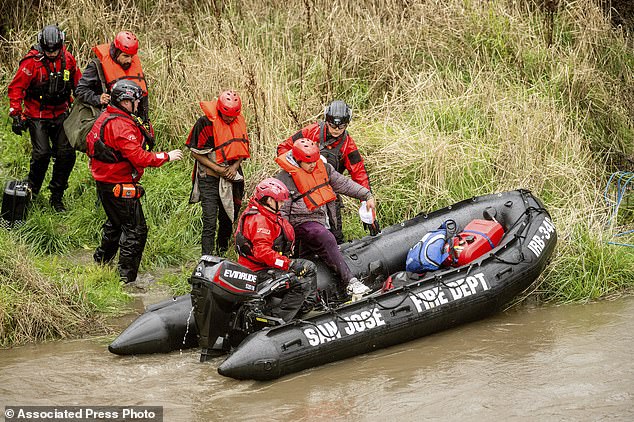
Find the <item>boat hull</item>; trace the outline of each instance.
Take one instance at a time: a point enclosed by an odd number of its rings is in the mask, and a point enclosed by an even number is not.
[[[120,355],[162,353],[167,353],[175,350],[192,348],[198,346],[197,329],[193,315],[190,295],[182,295],[151,306],[131,324],[109,345],[108,350],[112,353]]]
[[[500,244],[495,249],[466,266],[432,273],[422,278],[410,273],[400,272],[393,275],[393,280],[398,281],[401,286],[382,294],[364,299],[339,308],[335,311],[252,334],[244,340],[218,368],[219,374],[238,379],[271,380],[284,375],[398,344],[488,316],[500,310],[534,282],[542,272],[556,245],[557,234],[548,214],[539,201],[526,191],[514,191],[474,198],[428,215],[420,215],[387,234],[400,232],[405,245],[412,245],[427,231],[435,229],[447,218],[454,219],[461,228],[474,218],[481,218],[483,208],[493,207],[497,212],[497,219],[505,227],[506,233]],[[407,251],[403,245],[393,244],[391,249],[385,244],[371,242],[365,247],[351,245],[344,250],[349,258],[353,250],[359,264],[355,272],[371,279],[377,279],[391,271],[402,271]],[[401,261],[400,266],[393,264],[397,258]]]

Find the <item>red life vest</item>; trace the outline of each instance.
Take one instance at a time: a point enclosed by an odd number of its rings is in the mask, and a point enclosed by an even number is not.
[[[238,115],[230,125],[226,124],[219,115],[217,109],[217,100],[200,102],[200,106],[207,118],[211,120],[215,147],[211,150],[216,152],[216,163],[228,162],[242,158],[250,158],[249,147],[249,143],[245,121],[243,115]]]
[[[100,44],[92,49],[101,63],[106,81],[106,85],[109,91],[116,81],[123,79],[131,80],[140,86],[145,96],[147,96],[147,90],[146,81],[138,55],[133,55],[131,65],[129,69],[125,70],[110,56],[110,44]]]
[[[325,166],[321,159],[317,161],[317,165],[311,174],[289,162],[286,153],[277,157],[276,161],[280,166],[284,170],[290,174],[301,196],[293,200],[303,199],[309,211],[312,211],[336,199],[336,195],[330,184],[329,176]]]

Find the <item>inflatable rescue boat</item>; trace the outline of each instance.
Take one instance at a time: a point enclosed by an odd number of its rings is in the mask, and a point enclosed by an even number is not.
[[[384,287],[364,299],[337,307],[333,306],[309,318],[255,332],[234,348],[218,369],[220,374],[239,379],[266,380],[413,339],[463,323],[482,318],[497,311],[531,284],[541,273],[556,244],[555,228],[542,204],[528,190],[518,190],[472,198],[427,214],[421,214],[409,220],[386,228],[378,236],[370,236],[342,245],[341,250],[352,272],[369,286]],[[466,264],[421,274],[403,272],[409,249],[425,235],[450,219],[461,229],[482,218],[491,214],[502,231],[493,230],[491,238],[501,233],[495,244]],[[196,346],[198,329],[192,317],[192,305],[187,295],[156,305],[134,321],[108,348],[112,353],[123,354],[163,353]],[[318,262],[318,287],[324,297],[336,297],[336,284],[331,271]],[[477,235],[472,250],[480,249],[482,237]],[[487,233],[481,233],[488,244]]]
[[[429,214],[422,214],[399,225],[389,227],[375,239],[365,238],[344,248],[344,254],[351,268],[369,285],[379,278],[390,274],[391,288],[309,318],[252,333],[237,346],[217,369],[221,375],[238,379],[271,380],[287,374],[398,344],[458,325],[483,318],[500,310],[536,280],[546,265],[556,245],[556,231],[548,213],[530,191],[519,190],[472,198]],[[475,220],[482,220],[483,214],[493,216],[503,229],[503,236],[492,249],[464,265],[421,274],[403,272],[408,249],[428,232],[434,231],[450,218],[459,227],[466,227]]]

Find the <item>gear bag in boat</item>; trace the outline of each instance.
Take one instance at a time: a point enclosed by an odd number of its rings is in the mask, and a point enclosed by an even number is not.
[[[437,270],[442,267],[459,267],[469,263],[495,248],[500,243],[505,231],[499,222],[479,219],[473,219],[460,233],[455,234],[455,222],[448,220],[438,229],[427,233],[418,243],[411,248],[407,256],[406,271],[417,273]]]
[[[449,259],[451,263],[457,260],[454,248],[454,238],[456,231],[456,224],[454,220],[445,220],[438,229],[427,233],[409,250],[406,260],[406,271],[418,273],[437,270]]]

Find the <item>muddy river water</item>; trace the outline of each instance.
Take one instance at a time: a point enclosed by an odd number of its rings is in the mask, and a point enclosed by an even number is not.
[[[118,357],[107,352],[108,338],[53,342],[0,351],[0,415],[7,405],[95,406],[100,405],[163,405],[165,421],[311,421],[315,420],[392,421],[440,420],[447,421],[522,420],[557,421],[634,421],[634,296],[622,299],[582,305],[518,307],[484,320],[394,347],[288,376],[273,382],[237,381],[222,377],[215,371],[222,358],[201,365],[195,350],[140,357]]]

